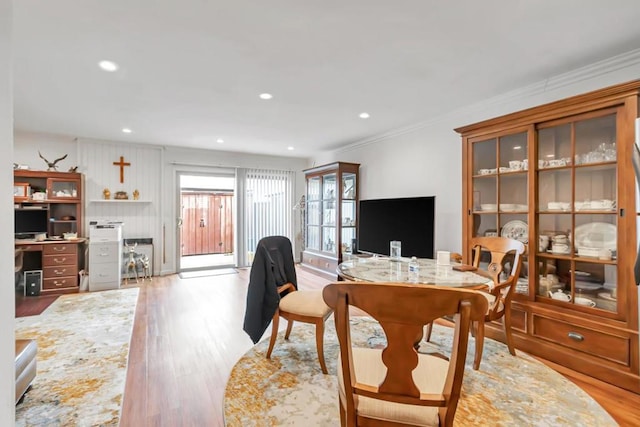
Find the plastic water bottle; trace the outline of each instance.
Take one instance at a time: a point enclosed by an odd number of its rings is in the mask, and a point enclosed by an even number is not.
[[[414,283],[418,283],[419,279],[419,265],[416,257],[414,256],[413,256],[410,261],[408,265],[408,272],[409,282]]]

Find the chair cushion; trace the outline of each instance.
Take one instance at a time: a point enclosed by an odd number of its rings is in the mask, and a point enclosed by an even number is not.
[[[389,402],[372,398],[357,396],[355,401],[356,409],[359,415],[381,420],[403,423],[420,426],[439,426],[438,408]],[[441,358],[423,354],[419,354],[418,367],[413,372],[413,379],[421,393],[442,393],[448,370],[449,362]],[[382,360],[382,349],[352,348],[354,368],[357,382],[377,387],[384,379],[387,369]],[[341,405],[345,397],[341,363],[338,358],[338,377]]]
[[[321,290],[298,290],[300,291],[291,292],[286,295],[280,300],[279,307],[281,311],[289,312],[295,314],[314,317],[323,317],[330,313],[331,309],[324,301]]]

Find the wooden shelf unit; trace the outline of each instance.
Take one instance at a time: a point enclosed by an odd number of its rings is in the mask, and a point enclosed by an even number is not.
[[[635,179],[631,158],[634,141],[634,123],[639,114],[640,81],[633,81],[485,121],[456,129],[462,136],[463,152],[463,259],[468,263],[471,256],[470,237],[492,233],[520,239],[528,243],[526,265],[512,307],[513,336],[517,349],[640,394],[638,319],[638,291],[634,281],[633,269],[637,250],[636,230]],[[551,274],[559,279],[558,288],[571,296],[571,302],[550,298],[546,274]],[[488,325],[487,335],[504,341],[501,325]],[[598,250],[603,258],[580,256],[578,251]],[[560,235],[564,235],[569,244],[565,251]],[[555,247],[542,248],[546,241],[545,235]],[[607,260],[607,249],[613,251]]]

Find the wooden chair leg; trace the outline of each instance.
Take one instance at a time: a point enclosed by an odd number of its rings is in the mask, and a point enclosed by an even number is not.
[[[506,341],[510,354],[514,356],[516,355],[515,349],[511,332],[511,315],[510,308],[506,306],[503,321],[503,327]]]
[[[430,342],[433,326],[433,322],[429,323],[425,326],[424,339],[426,342]]]
[[[474,362],[473,369],[478,371],[482,357],[484,336],[484,321],[480,321],[478,322],[474,322],[476,331],[475,338],[476,344]]]
[[[293,323],[294,321],[291,319],[287,319],[287,327],[285,335],[285,339],[288,340],[292,329]]]
[[[267,359],[270,359],[271,354],[275,344],[276,338],[278,333],[279,321],[279,313],[277,309],[272,320],[272,331],[269,345],[266,356]]]
[[[340,412],[340,423],[341,427],[345,427],[346,425],[346,416],[345,409],[341,400],[340,399],[340,395],[338,392],[338,400]]]
[[[318,357],[320,363],[321,369],[324,374],[328,374],[328,371],[325,362],[323,349],[324,327],[324,319],[319,319],[321,320],[316,321],[316,342]]]

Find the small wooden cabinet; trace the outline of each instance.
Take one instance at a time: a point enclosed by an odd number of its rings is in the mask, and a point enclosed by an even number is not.
[[[306,187],[305,220],[303,225],[304,235],[304,250],[302,256],[302,265],[333,279],[337,278],[336,267],[342,261],[344,253],[351,253],[353,243],[357,240],[359,185],[358,179],[359,164],[340,162],[329,164],[305,170]]]
[[[525,267],[518,283],[512,309],[514,321],[513,334],[517,348],[594,377],[640,393],[638,321],[638,293],[633,273],[637,247],[636,228],[638,208],[635,201],[636,183],[631,159],[634,145],[634,123],[639,111],[640,80],[612,87],[457,129],[463,137],[463,248],[466,262],[470,260],[470,237],[486,235],[499,235],[514,238],[527,244]],[[488,326],[488,335],[502,340],[501,326]]]
[[[39,225],[39,215],[33,211],[46,211],[41,216],[46,216],[47,226],[45,230],[27,230],[32,232],[39,231],[46,231],[49,237],[58,236],[62,237],[63,233],[77,233],[78,238],[83,236],[83,175],[78,173],[20,170],[15,170],[14,175],[14,200],[16,219],[16,225],[21,224],[23,219],[26,227],[29,222],[34,226]],[[17,229],[16,232],[27,231]]]

